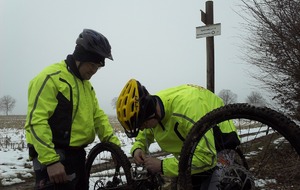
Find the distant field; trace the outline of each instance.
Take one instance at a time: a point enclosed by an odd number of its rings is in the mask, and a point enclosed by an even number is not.
[[[3,128],[14,128],[21,129],[24,127],[26,118],[26,115],[10,115],[6,116],[0,115],[0,129]],[[113,128],[117,131],[123,131],[123,129],[117,119],[116,116],[109,116],[110,123],[112,124]]]
[[[25,123],[26,117],[25,115],[14,115],[10,116],[11,115],[7,116],[0,116],[0,129],[3,128],[16,128],[20,129],[23,128]]]

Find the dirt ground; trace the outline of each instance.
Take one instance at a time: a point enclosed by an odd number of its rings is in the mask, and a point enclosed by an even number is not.
[[[0,189],[3,190],[32,190],[34,187],[34,180],[35,179],[31,178],[29,179],[25,182],[24,183],[16,184],[8,186],[0,186]],[[171,186],[171,179],[169,178],[165,178],[165,186],[164,184],[163,189],[167,190],[168,189],[172,189]]]
[[[3,190],[33,190],[34,186],[34,179],[32,178],[30,178],[25,181],[25,182],[17,184],[6,186],[0,186],[0,189]]]

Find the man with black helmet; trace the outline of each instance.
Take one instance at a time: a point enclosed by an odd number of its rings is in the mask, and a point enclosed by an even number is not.
[[[28,106],[27,117],[25,126],[30,158],[32,159],[36,178],[36,184],[35,189],[73,189],[79,190],[88,189],[87,181],[84,166],[86,153],[84,149],[88,144],[92,143],[97,135],[102,142],[108,141],[120,145],[119,139],[114,135],[112,126],[110,124],[107,116],[99,106],[95,92],[89,80],[100,68],[104,67],[106,58],[113,60],[111,52],[111,47],[106,37],[100,33],[90,29],[85,29],[80,34],[76,41],[76,46],[73,54],[67,56],[65,60],[47,67],[34,78],[30,82],[28,92]]]

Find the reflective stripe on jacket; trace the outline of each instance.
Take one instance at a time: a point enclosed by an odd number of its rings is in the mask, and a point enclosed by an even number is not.
[[[189,131],[196,122],[208,112],[216,108],[223,106],[223,100],[208,90],[195,85],[182,85],[177,87],[171,88],[161,91],[156,94],[162,101],[165,109],[165,116],[162,121],[165,128],[165,131],[158,125],[154,128],[140,131],[132,148],[131,149],[131,154],[135,149],[140,148],[146,151],[148,146],[155,141],[158,143],[162,150],[162,151],[170,153],[174,155],[174,157],[163,159],[163,174],[167,176],[178,176],[178,167],[179,157],[183,143]],[[206,133],[205,138],[202,138],[200,142],[196,148],[192,163],[192,173],[199,173],[213,168],[216,164],[216,151],[214,141],[213,131],[211,130]],[[221,126],[220,125],[221,132],[228,132],[237,131],[233,124],[228,122]]]
[[[26,122],[25,126],[27,143],[32,144],[38,154],[38,158],[41,163],[47,165],[55,162],[59,160],[59,155],[55,152],[54,148],[83,147],[93,142],[96,134],[98,135],[101,141],[110,141],[116,144],[120,145],[118,138],[113,135],[113,129],[110,124],[108,118],[100,108],[93,88],[88,80],[80,80],[68,70],[65,61],[52,65],[46,68],[30,82],[28,92],[28,109]]]

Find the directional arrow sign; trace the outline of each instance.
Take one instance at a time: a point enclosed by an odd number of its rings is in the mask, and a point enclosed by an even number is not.
[[[213,37],[211,36],[221,35],[221,23],[216,23],[218,24],[215,24],[203,26],[196,27],[196,38]]]

